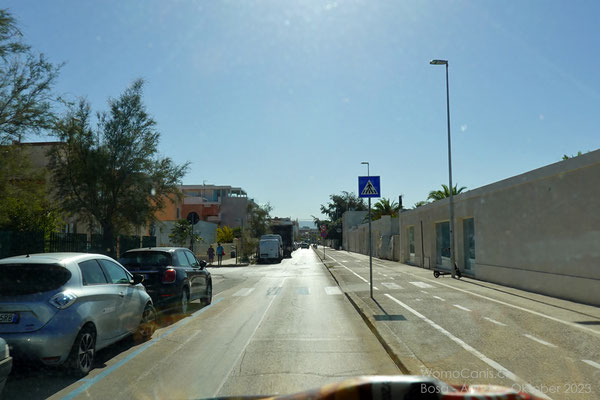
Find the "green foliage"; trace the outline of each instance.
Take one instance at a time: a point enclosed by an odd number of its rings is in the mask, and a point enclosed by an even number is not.
[[[430,192],[427,198],[428,200],[437,201],[446,198],[450,196],[450,192],[448,186],[444,184],[441,185],[443,190],[435,190]],[[467,188],[463,186],[459,189],[457,189],[457,185],[456,184],[453,188],[452,193],[453,196],[459,194],[465,190]]]
[[[413,209],[416,208],[423,206],[427,204],[430,204],[426,201],[419,201],[417,202],[413,205]]]
[[[315,223],[319,228],[323,225],[327,225],[327,239],[333,239],[341,242],[342,238],[342,217],[344,212],[349,211],[366,211],[367,207],[363,199],[358,197],[353,192],[342,191],[342,194],[333,194],[329,196],[330,200],[329,203],[320,206],[320,212],[330,218],[326,219],[322,219],[312,216]]]
[[[229,227],[228,226],[225,226],[221,227],[217,227],[217,242],[222,243],[232,243],[234,238],[234,234],[233,230]]]
[[[575,155],[567,156],[569,155],[564,154],[562,158],[562,160],[565,160],[579,156],[581,156],[583,153],[581,151],[577,151],[579,152]]]
[[[249,201],[247,210],[248,218],[248,230],[251,237],[258,238],[268,232],[271,220],[270,213],[272,211],[272,207],[268,203],[264,205],[259,205],[253,201]]]
[[[171,233],[168,235],[171,242],[178,246],[186,246],[192,243],[192,241],[195,243],[200,241],[203,239],[197,234],[192,234],[192,226],[188,220],[184,219],[179,219],[175,224],[171,230]]]
[[[390,199],[383,198],[373,205],[372,212],[372,220],[376,220],[380,218],[385,215],[389,215],[393,217],[397,216],[399,212],[399,207],[398,203],[394,201],[390,201]]]
[[[142,100],[143,80],[137,80],[116,99],[109,99],[109,111],[98,113],[99,124],[95,129],[91,127],[91,109],[84,99],[76,106],[72,106],[63,118],[56,124],[55,133],[62,143],[50,152],[50,168],[53,173],[53,179],[62,208],[102,227],[104,247],[112,249],[113,237],[120,232],[154,221],[156,212],[164,208],[166,200],[181,196],[178,185],[188,168],[188,164],[175,165],[170,158],[161,158],[158,154],[158,145],[160,134],[155,128],[156,123],[147,112]]]
[[[44,130],[51,129],[55,121],[52,105],[61,100],[52,94],[52,87],[56,80],[61,66],[56,66],[47,61],[43,54],[35,54],[30,47],[21,41],[21,33],[16,25],[16,21],[6,9],[0,9],[0,144],[7,144],[14,140],[20,142],[27,133],[38,133]]]
[[[18,145],[0,146],[0,230],[25,232],[23,231],[49,233],[57,230],[62,222],[58,211],[53,206],[48,194],[45,170],[35,170],[31,167],[29,155],[24,146]]]

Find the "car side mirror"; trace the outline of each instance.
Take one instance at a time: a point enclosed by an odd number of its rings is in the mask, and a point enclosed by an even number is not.
[[[136,285],[143,282],[144,280],[144,276],[140,274],[133,274],[133,278],[131,282],[132,285]]]
[[[205,260],[201,260],[199,263],[200,269],[205,269],[207,265],[207,262]]]

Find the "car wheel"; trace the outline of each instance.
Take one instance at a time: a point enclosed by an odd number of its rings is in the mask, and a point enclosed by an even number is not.
[[[181,295],[179,307],[179,312],[182,314],[187,314],[188,310],[189,300],[189,294],[188,289],[184,288]]]
[[[69,358],[69,365],[70,371],[73,375],[81,377],[86,376],[92,368],[95,354],[96,331],[90,326],[86,324],[81,330],[77,336],[72,348]]]
[[[152,304],[148,303],[145,307],[142,316],[140,324],[136,333],[134,337],[144,340],[148,340],[154,333],[156,329],[157,321],[157,314],[155,309]]]
[[[201,301],[201,304],[204,306],[210,305],[212,301],[212,281],[209,281],[207,285],[206,291],[204,296]]]
[[[438,271],[434,271],[433,274],[435,278],[439,278],[440,274]]]

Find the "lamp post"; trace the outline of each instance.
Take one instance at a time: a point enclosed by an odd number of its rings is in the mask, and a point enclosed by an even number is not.
[[[373,298],[373,279],[372,256],[372,242],[371,211],[371,199],[369,196],[368,201],[368,211],[369,223],[368,221],[369,227],[369,259],[370,279],[370,297]],[[370,166],[369,162],[362,162],[360,163],[367,166],[367,172],[368,170],[367,176],[370,176]]]
[[[449,92],[448,69],[448,60],[443,60],[435,59],[430,61],[430,65],[445,65],[446,77],[446,89],[447,111],[447,124],[448,146],[449,186],[449,204],[450,222],[449,226],[450,230],[450,246],[451,268],[451,274],[452,278],[455,278],[455,269],[456,261],[454,245],[454,204],[453,197],[452,174],[451,149],[450,113],[449,104]]]

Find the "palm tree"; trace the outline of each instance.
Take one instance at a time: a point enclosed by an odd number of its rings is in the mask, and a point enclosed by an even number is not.
[[[418,201],[418,202],[414,204],[413,208],[417,208],[425,205],[429,203],[426,201]]]
[[[373,206],[372,215],[373,220],[379,219],[384,215],[390,215],[395,218],[399,210],[399,206],[397,202],[393,201],[392,203],[388,198],[383,198]]]
[[[427,198],[428,200],[437,201],[446,198],[450,196],[450,192],[448,186],[444,184],[440,185],[442,186],[443,190],[435,190],[430,192]],[[456,184],[453,188],[452,193],[453,196],[458,194],[462,192],[467,188],[463,186],[459,189],[457,189],[457,185]]]

